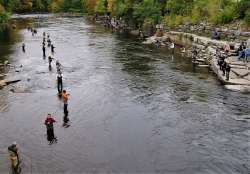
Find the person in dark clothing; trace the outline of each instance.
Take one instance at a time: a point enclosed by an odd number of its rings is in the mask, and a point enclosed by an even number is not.
[[[46,57],[46,49],[44,44],[42,48],[43,52],[43,56]]]
[[[198,51],[197,48],[194,48],[192,51],[192,58],[194,64],[196,60],[198,55]]]
[[[227,64],[225,60],[222,65],[222,68],[223,76],[225,76],[225,74]]]
[[[61,69],[62,66],[58,60],[56,62],[57,73],[60,74],[62,73],[62,67]]]
[[[225,68],[226,74],[226,80],[229,81],[229,78],[231,67],[228,63]]]
[[[218,31],[214,31],[213,36],[212,34],[212,39],[219,40],[220,40],[220,33]]]
[[[54,50],[55,48],[53,44],[51,44],[51,52],[54,53]]]
[[[237,54],[239,55],[241,54],[239,53],[245,49],[244,42],[241,42],[241,43],[238,49],[237,50]]]
[[[67,117],[68,115],[68,102],[70,93],[69,95],[66,91],[67,90],[63,90],[62,94],[64,106],[64,113]]]
[[[22,50],[25,54],[26,49],[25,51],[25,43],[23,43],[22,46]]]
[[[49,63],[49,67],[51,67],[51,62],[52,64],[53,59],[50,55],[48,58]]]
[[[239,61],[241,58],[245,58],[245,52],[246,46],[244,42],[243,41],[237,50],[238,56],[239,56],[238,59]]]
[[[219,65],[221,72],[222,70],[222,66],[224,62],[224,61],[223,57],[220,57],[218,61],[218,65]]]
[[[12,167],[13,173],[20,173],[20,166],[19,168],[20,163],[19,152],[17,147],[17,143],[15,142],[13,142],[12,145],[11,144],[8,148],[8,151],[10,156]]]
[[[55,119],[50,115],[52,114],[48,114],[48,115],[44,123],[46,125],[47,133],[47,139],[50,143],[48,144],[52,144],[53,142],[57,142],[57,139],[54,134],[54,128],[53,124],[56,122]]]
[[[47,40],[48,46],[49,48],[51,45],[51,40],[49,39]]]
[[[62,92],[63,88],[63,85],[62,74],[58,74],[57,79],[58,95],[60,96]]]

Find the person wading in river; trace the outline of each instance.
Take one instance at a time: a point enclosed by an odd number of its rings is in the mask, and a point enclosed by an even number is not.
[[[51,44],[51,53],[54,53],[54,50],[55,48],[53,44]]]
[[[19,153],[18,149],[17,144],[16,142],[13,142],[12,145],[11,144],[8,148],[8,151],[10,156],[12,169],[14,174],[20,173],[20,169],[21,170],[19,166],[20,164]]]
[[[48,58],[49,64],[49,68],[51,68],[51,64],[54,58],[51,57],[53,56],[49,56]]]
[[[60,74],[62,73],[62,65],[61,64],[57,59],[56,63],[57,73]]]
[[[52,114],[48,114],[46,119],[44,123],[46,125],[47,131],[47,139],[50,143],[48,144],[51,144],[55,142],[57,142],[57,140],[54,134],[54,128],[53,124],[56,122],[55,119],[50,115]]]
[[[25,51],[25,43],[23,43],[22,46],[22,50],[25,54],[26,49]]]
[[[46,55],[46,50],[45,45],[44,43],[42,48],[43,52],[43,56],[45,59]]]
[[[50,37],[47,41],[48,45],[46,46],[50,47],[52,42],[50,39]]]
[[[67,93],[66,90],[64,90],[62,91],[62,95],[64,106],[64,113],[67,117],[68,115],[68,102],[70,94]]]
[[[61,97],[62,96],[63,84],[62,75],[60,72],[57,76],[57,84],[58,92],[58,96]]]

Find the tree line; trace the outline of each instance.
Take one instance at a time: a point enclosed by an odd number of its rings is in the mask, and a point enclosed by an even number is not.
[[[155,24],[162,23],[172,27],[185,23],[189,23],[196,24],[202,21],[208,22],[214,24],[225,24],[242,19],[246,24],[250,25],[250,0],[0,0],[0,23],[7,22],[9,14],[14,13],[44,12],[84,12],[90,14],[108,14],[114,17],[122,18],[129,24],[133,24],[139,27],[146,23],[151,23]]]
[[[151,22],[155,24],[162,23],[168,26],[172,27],[177,26],[184,23],[189,23],[196,24],[200,22],[207,22],[215,25],[218,24],[225,24],[239,20],[244,20],[245,24],[250,25],[250,0],[93,0],[85,0],[86,9],[90,13],[110,13],[112,16],[121,17],[128,21],[132,19],[134,21],[139,25],[143,25],[144,23]]]

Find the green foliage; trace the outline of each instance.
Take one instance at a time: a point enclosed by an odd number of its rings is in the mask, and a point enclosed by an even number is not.
[[[245,15],[244,20],[245,22],[249,27],[250,23],[250,9],[249,9],[245,12]]]
[[[37,0],[33,1],[33,10],[36,11],[45,11],[45,4],[41,1],[43,0]]]
[[[113,16],[118,16],[118,17],[122,16],[126,13],[127,7],[125,3],[123,1],[119,0],[113,0],[112,11],[113,12],[111,12]]]
[[[83,9],[84,4],[82,0],[62,0],[59,4],[59,8],[57,8],[59,12],[61,9],[61,11],[68,12],[81,12]]]
[[[1,21],[4,21],[5,17],[5,11],[10,12],[38,12],[43,11],[62,12],[80,12],[84,11],[91,14],[97,13],[100,14],[104,14],[108,13],[116,17],[122,17],[128,24],[134,24],[138,27],[142,27],[142,26],[152,22],[155,24],[162,22],[166,25],[171,26],[176,26],[186,22],[190,22],[195,24],[204,21],[216,24],[223,24],[231,22],[238,19],[244,19],[248,24],[249,22],[250,0],[179,0],[0,0],[0,5]]]
[[[235,6],[226,6],[225,9],[224,9],[220,12],[218,16],[217,23],[221,23],[224,24],[232,22],[237,16],[235,9]]]
[[[95,8],[95,12],[98,13],[103,14],[107,12],[107,0],[97,0],[97,3]]]
[[[153,0],[143,0],[143,2],[136,4],[133,9],[134,10],[133,15],[135,19],[136,20],[140,23],[138,24],[143,24],[145,19],[150,19],[156,24],[160,22],[161,14],[161,9],[160,5],[157,1]]]
[[[191,10],[192,6],[192,2],[194,1],[190,0],[168,0],[166,6],[167,11],[168,11],[173,14],[180,15],[182,15],[190,13],[192,9]]]
[[[8,22],[9,18],[9,13],[4,12],[0,12],[0,25],[6,24]]]
[[[244,18],[246,14],[248,11],[249,8],[250,10],[250,1],[248,0],[240,0],[238,4],[237,5],[237,12],[240,18]]]
[[[83,5],[84,11],[90,14],[94,14],[95,10],[96,2],[96,0],[83,0]]]

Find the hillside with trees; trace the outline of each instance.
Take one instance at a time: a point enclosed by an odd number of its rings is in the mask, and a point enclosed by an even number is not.
[[[0,23],[6,23],[10,14],[15,13],[49,12],[84,12],[90,14],[110,14],[110,15],[118,18],[122,18],[129,24],[133,24],[138,27],[139,27],[147,23],[158,24],[160,22],[170,27],[177,26],[184,23],[189,23],[196,24],[203,21],[216,25],[225,24],[240,20],[244,22],[245,25],[250,25],[250,0],[0,0]]]

